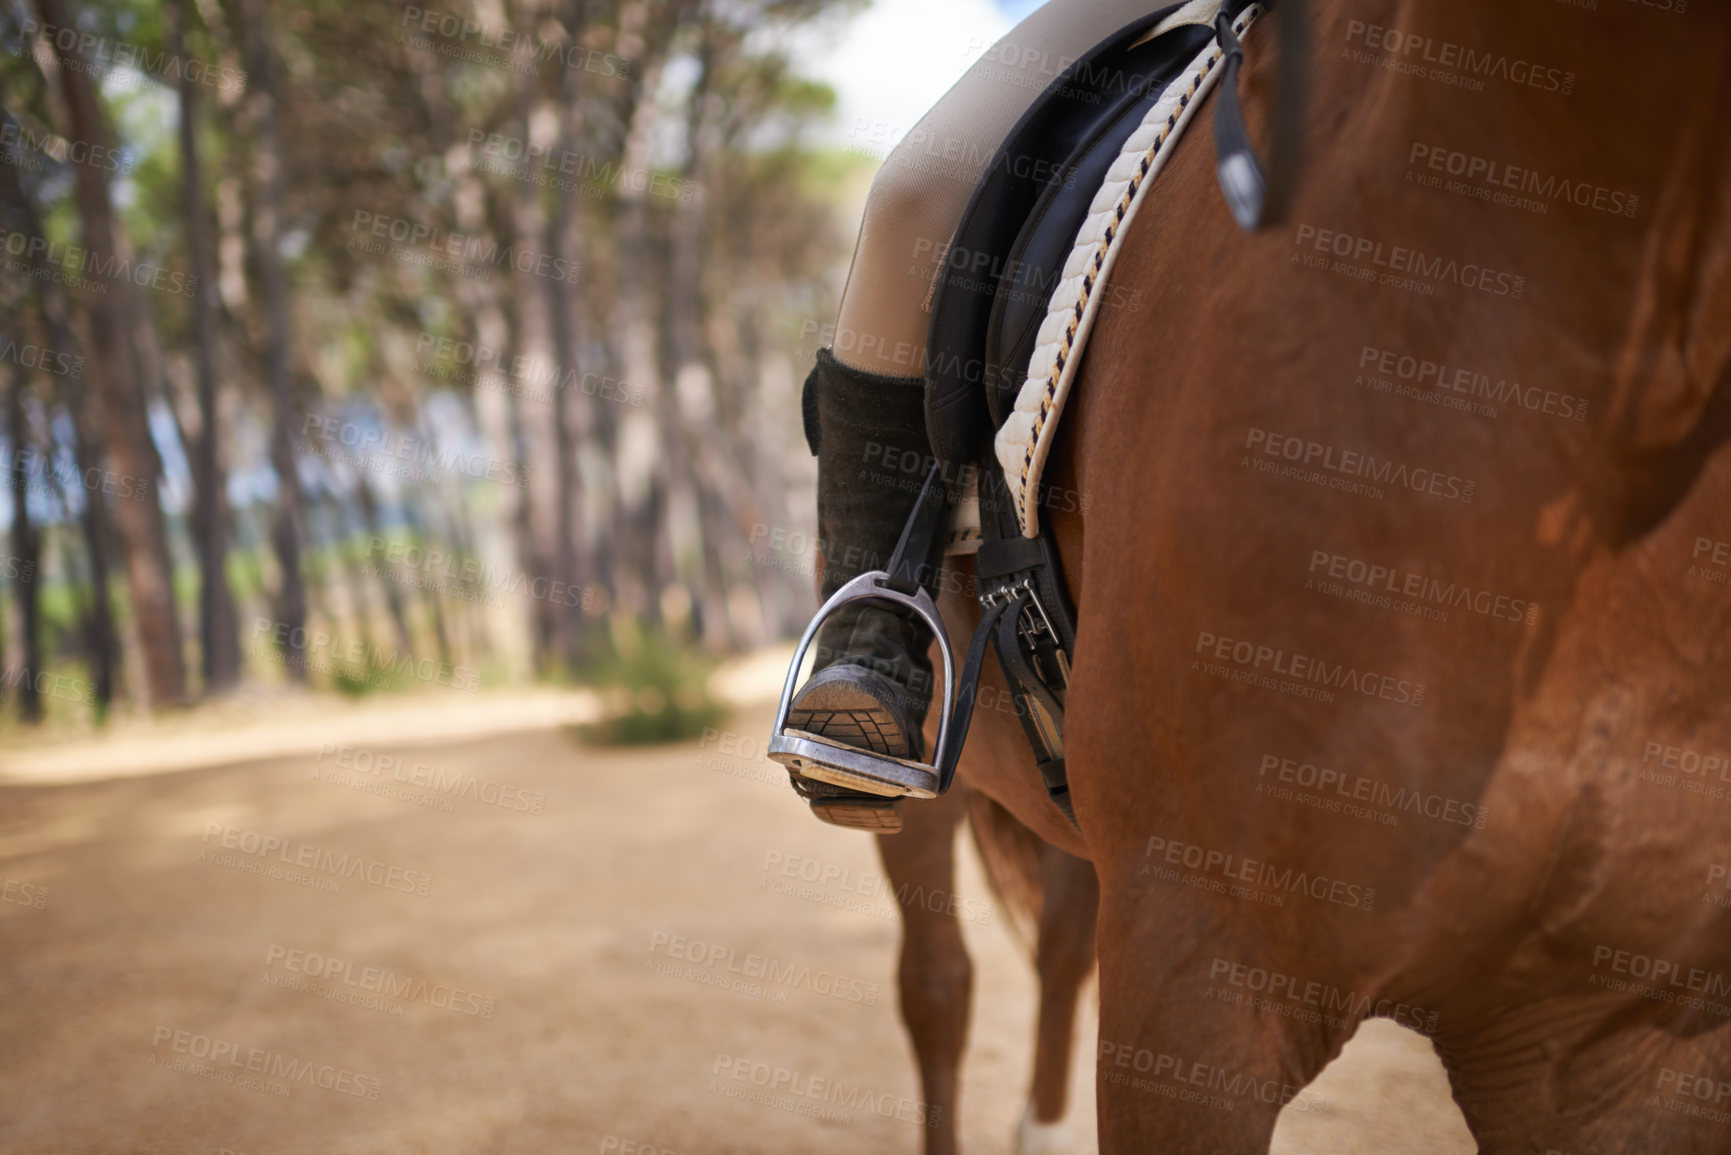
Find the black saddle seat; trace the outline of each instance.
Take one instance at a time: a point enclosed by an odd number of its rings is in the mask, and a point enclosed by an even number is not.
[[[1183,5],[1173,4],[1130,23],[1072,64],[1046,89],[1008,135],[977,186],[953,238],[934,301],[927,353],[926,412],[933,452],[940,461],[960,468],[988,455],[991,436],[1008,415],[1024,379],[1037,333],[1080,228],[1112,162],[1171,80],[1212,39],[1211,28],[1193,24],[1179,26],[1144,44],[1137,41]],[[1227,0],[1221,10],[1234,18],[1251,0]]]

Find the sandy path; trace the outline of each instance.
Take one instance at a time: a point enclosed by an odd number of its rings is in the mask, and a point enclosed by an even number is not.
[[[919,1096],[894,1009],[894,906],[828,886],[820,903],[771,889],[779,864],[810,858],[863,883],[878,868],[869,840],[815,823],[762,761],[689,745],[647,751],[585,752],[550,729],[460,740],[453,722],[429,746],[379,740],[354,751],[347,770],[313,748],[260,761],[86,782],[0,788],[0,1149],[6,1152],[491,1153],[608,1152],[633,1139],[670,1152],[859,1155],[917,1151]],[[1315,1087],[1325,1109],[1282,1119],[1280,1155],[1453,1155],[1474,1150],[1424,1039],[1373,1023]],[[1023,1100],[1033,1005],[1033,977],[992,903],[970,851],[958,889],[976,916],[964,926],[979,969],[962,1120],[970,1153],[1004,1153]],[[727,1097],[729,1065],[755,1062],[866,1087],[889,1117],[842,1107],[828,1120]],[[809,978],[758,992],[726,989],[727,953],[742,969],[750,955]],[[319,778],[334,772],[359,785],[410,791],[436,774],[475,777],[477,796],[392,797]],[[769,712],[756,706],[737,717],[733,729],[760,741]],[[701,941],[712,966],[670,958],[676,939]],[[1077,1101],[1090,1102],[1092,1072],[1077,1070]],[[244,853],[257,839],[280,842],[264,857]],[[363,873],[336,878],[345,854]]]

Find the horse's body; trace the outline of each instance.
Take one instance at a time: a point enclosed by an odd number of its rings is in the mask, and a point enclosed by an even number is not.
[[[1101,880],[1099,1102],[1102,1152],[1219,1155],[1266,1151],[1279,1107],[1319,1072],[1367,1015],[1386,1014],[1431,1033],[1483,1152],[1721,1152],[1731,1149],[1731,931],[1731,769],[1731,662],[1731,395],[1731,8],[1699,3],[1680,16],[1649,4],[1376,3],[1312,2],[1311,118],[1289,223],[1248,237],[1227,216],[1202,133],[1182,144],[1131,231],[1114,277],[1141,302],[1102,314],[1046,482],[1079,491],[1083,514],[1053,518],[1080,613],[1066,736],[1080,839],[1044,797],[1013,716],[978,712],[961,773],[1047,839],[1094,861]],[[1274,37],[1267,21],[1247,38],[1246,105],[1253,130],[1266,135]],[[943,605],[954,641],[964,646],[978,612],[956,597]],[[1453,155],[1505,167],[1452,177]],[[1508,191],[1548,208],[1484,200]],[[1436,77],[1479,76],[1483,92]]]

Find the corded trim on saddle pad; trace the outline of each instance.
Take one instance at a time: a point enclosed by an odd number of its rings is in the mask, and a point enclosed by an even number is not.
[[[1220,67],[1245,31],[1264,12],[1265,4],[1222,4],[1215,20],[1226,20],[1232,45],[1223,47],[1218,32],[1166,89],[1127,141],[1096,196],[1050,300],[1014,409],[995,434],[994,449],[998,464],[1010,482],[1023,534],[1033,538],[1040,530],[1037,502],[1032,502],[1087,341],[1106,295],[1103,289],[1114,268],[1127,231],[1183,133],[1220,77],[1232,69]],[[1222,130],[1227,148],[1249,147],[1236,101],[1218,108],[1229,123]],[[1244,161],[1223,158],[1222,165],[1240,174]]]

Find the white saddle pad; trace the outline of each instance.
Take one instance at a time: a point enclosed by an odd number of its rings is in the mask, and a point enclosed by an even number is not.
[[[1038,534],[1038,485],[1054,436],[1127,230],[1179,139],[1218,78],[1223,52],[1217,39],[1210,42],[1168,86],[1123,147],[1092,202],[1039,331],[1026,377],[1011,414],[995,436],[994,448],[1015,504],[1024,536]],[[1212,24],[1220,0],[1197,0],[1161,23],[1150,36],[1182,24]],[[1233,28],[1240,37],[1262,12],[1261,4],[1252,4],[1240,15]],[[957,552],[977,550],[979,518],[976,499],[973,514],[974,546]]]

